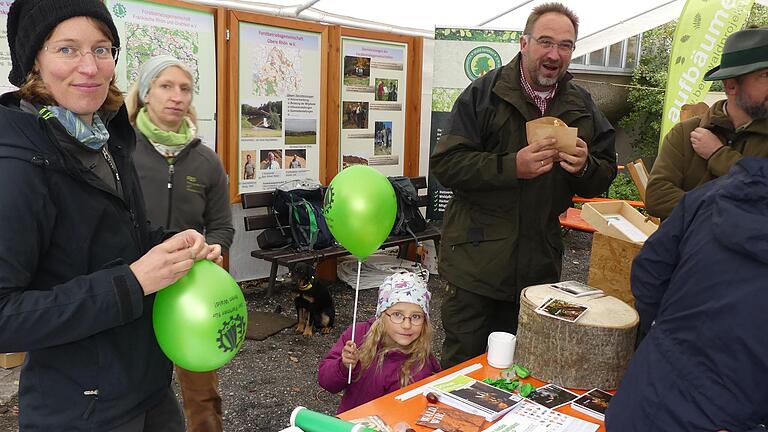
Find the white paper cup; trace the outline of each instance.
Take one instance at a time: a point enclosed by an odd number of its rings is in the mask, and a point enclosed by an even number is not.
[[[487,361],[490,366],[501,369],[509,368],[513,364],[516,341],[516,336],[506,332],[492,332],[488,338]]]

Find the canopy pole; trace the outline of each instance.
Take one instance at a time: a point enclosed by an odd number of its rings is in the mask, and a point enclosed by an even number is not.
[[[535,0],[527,0],[508,10],[491,18],[484,21],[479,24],[478,23],[478,27],[481,27],[495,20],[516,10],[534,1]]]

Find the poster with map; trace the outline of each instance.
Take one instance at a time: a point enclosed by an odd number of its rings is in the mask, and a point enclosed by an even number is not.
[[[198,118],[198,133],[204,143],[215,150],[216,146],[216,62],[214,16],[209,12],[139,0],[107,0],[106,3],[112,15],[121,38],[122,45],[116,71],[118,87],[127,92],[137,79],[141,68],[145,61],[156,55],[164,54],[176,57],[192,71],[194,80],[194,95],[193,102]]]
[[[372,166],[387,176],[396,176],[403,175],[403,162],[405,134],[405,118],[408,45],[404,43],[389,42],[349,37],[342,37],[341,82],[340,143],[340,170],[352,165],[360,164]]]
[[[12,67],[9,46],[8,48],[7,31],[7,16],[10,6],[14,2],[11,0],[2,0],[0,3],[0,94],[16,90],[16,87],[11,84],[7,79]]]
[[[319,140],[321,91],[321,34],[244,22],[239,23],[239,98],[238,103],[240,119],[239,136],[239,193],[267,190],[271,190],[288,181],[306,178],[318,180],[320,173],[320,144]]]

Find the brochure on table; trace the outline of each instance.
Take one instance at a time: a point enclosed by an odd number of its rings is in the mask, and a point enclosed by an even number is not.
[[[431,389],[439,394],[439,401],[453,407],[461,409],[472,414],[480,415],[488,421],[494,421],[523,400],[521,396],[499,389],[488,384],[460,374],[450,380],[432,384]]]
[[[547,408],[529,401],[524,401],[516,406],[500,420],[492,426],[482,431],[485,432],[594,432],[598,430],[599,425],[576,418]]]

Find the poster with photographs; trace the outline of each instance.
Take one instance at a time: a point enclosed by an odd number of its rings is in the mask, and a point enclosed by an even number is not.
[[[122,42],[120,53],[115,72],[117,87],[127,92],[137,80],[143,64],[152,57],[158,55],[170,55],[180,60],[193,73],[193,102],[197,115],[197,123],[198,133],[203,143],[216,150],[216,111],[217,89],[215,36],[214,17],[213,13],[179,6],[174,6],[139,0],[107,0],[105,3],[110,10]]]
[[[320,147],[319,143],[321,84],[321,34],[311,32],[240,22],[239,27],[239,177],[239,193],[270,190],[287,181],[303,178],[319,179],[320,165]]]
[[[361,164],[372,166],[387,176],[403,175],[403,160],[405,129],[405,103],[404,99],[407,73],[407,44],[379,41],[342,36],[341,87],[340,140],[340,170],[352,165]]]

